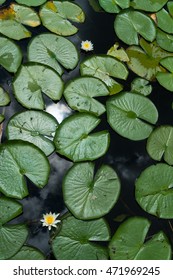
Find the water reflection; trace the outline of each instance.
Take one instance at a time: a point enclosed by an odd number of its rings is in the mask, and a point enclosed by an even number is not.
[[[52,115],[56,118],[59,123],[61,123],[63,120],[64,119],[70,115],[71,115],[73,111],[70,109],[64,101],[65,100],[62,100],[56,104],[54,103],[50,103],[52,104],[47,105],[46,110],[46,112],[50,113]]]

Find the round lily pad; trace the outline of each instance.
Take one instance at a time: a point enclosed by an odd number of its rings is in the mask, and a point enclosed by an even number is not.
[[[148,41],[152,42],[155,39],[156,35],[156,28],[154,23],[151,18],[144,14],[138,11],[129,10],[118,14],[116,17],[114,25],[115,32],[119,39],[129,45],[138,45],[139,43],[139,39],[138,34]]]
[[[132,0],[130,5],[135,9],[141,10],[149,12],[156,12],[160,10],[168,1],[169,0],[157,0],[159,1],[153,0]]]
[[[36,12],[30,8],[28,7],[12,3],[9,7],[5,8],[2,9],[0,15],[0,33],[1,33],[8,37],[16,40],[20,40],[31,36],[31,32],[22,25],[27,25],[33,27],[39,26],[40,24],[40,20]]]
[[[69,40],[60,36],[54,34],[48,33],[44,33],[46,34],[41,34],[35,37],[30,43],[28,49],[28,57],[29,61],[37,62],[49,66],[55,70],[62,76],[63,70],[61,66],[61,64],[64,68],[69,69],[74,69],[76,66],[78,62],[79,56],[76,48],[73,43]]]
[[[76,33],[78,31],[77,27],[72,24],[71,22],[81,23],[84,22],[85,18],[84,12],[82,10],[79,6],[68,1],[62,1],[64,2],[58,1],[47,1],[42,7],[40,10],[40,17],[42,21],[43,26],[44,26],[49,30],[59,35],[66,36],[72,35]]]
[[[173,165],[173,127],[171,126],[162,126],[157,128],[151,133],[151,134],[148,139],[147,144],[147,152],[149,153],[150,157],[154,159],[154,160],[161,161],[163,157],[163,159],[170,165]]]
[[[0,36],[0,65],[10,72],[16,72],[20,65],[22,60],[22,54],[19,46],[18,46],[12,41],[11,40]]]
[[[47,156],[51,154],[54,150],[55,148],[53,143],[53,139],[58,123],[56,119],[51,115],[45,112],[37,111],[30,110],[13,115],[11,119],[9,121],[7,127],[7,136],[9,140],[18,139],[24,140],[32,143],[40,148]]]
[[[55,238],[52,243],[52,248],[56,259],[61,260],[95,260],[108,259],[108,255],[107,248],[102,246],[101,243],[103,241],[108,241],[110,237],[109,229],[106,223],[103,219],[99,219],[91,221],[84,221],[76,219],[73,217],[69,217],[64,220],[63,219],[62,228],[59,234]]]
[[[46,94],[50,98],[55,101],[60,100],[63,90],[63,82],[59,74],[52,69],[40,64],[36,65],[32,63],[21,66],[21,67],[17,73],[13,82],[14,92],[15,96],[19,103],[20,103],[25,107],[31,109],[36,109],[43,110],[45,106],[44,101],[42,96],[42,92]]]
[[[35,248],[28,246],[23,246],[20,250],[20,251],[16,252],[18,253],[14,255],[11,259],[12,260],[43,260],[45,259],[45,255],[42,252]]]
[[[98,116],[104,113],[105,111],[105,106],[103,105],[98,101],[93,98],[94,97],[105,96],[109,94],[109,90],[108,89],[104,83],[98,79],[91,77],[81,77],[73,80],[69,82],[64,91],[64,96],[68,104],[71,108],[80,112],[90,112]]]
[[[173,57],[167,57],[163,59],[160,62],[161,65],[166,68],[169,72],[163,73],[158,73],[156,76],[156,77],[158,81],[163,87],[172,92],[173,92],[173,64],[172,66],[173,61]]]
[[[132,81],[131,86],[131,91],[134,92],[138,93],[142,95],[147,96],[152,92],[152,85],[150,85],[148,81],[142,78],[136,78]]]
[[[65,156],[71,160],[75,162],[94,160],[100,157],[105,154],[109,146],[109,134],[106,130],[89,134],[100,123],[100,119],[91,114],[85,113],[77,113],[71,116],[70,116],[63,121],[59,126],[56,131],[54,140],[56,151],[60,154]]]
[[[8,222],[22,213],[22,205],[18,202],[12,199],[5,197],[1,196],[0,199],[0,224],[2,225]]]
[[[64,200],[66,205],[76,218],[84,220],[87,219],[93,219],[101,217],[108,213],[113,207],[118,199],[120,191],[120,182],[116,173],[110,166],[104,165],[99,169],[95,175],[94,174],[95,170],[94,169],[95,167],[93,163],[89,162],[79,163],[73,165],[66,175],[63,182],[63,190]]]
[[[39,6],[45,3],[47,1],[45,0],[16,0],[17,3],[26,5],[27,6]]]
[[[136,189],[135,193],[136,199],[140,206],[147,212],[160,218],[169,219],[173,219],[173,202],[172,204],[173,196],[173,167],[162,163],[158,163],[160,164],[150,166],[143,171],[139,177],[136,182]]]
[[[110,258],[113,260],[171,260],[171,247],[168,240],[166,236],[162,231],[152,236],[152,238],[145,242],[149,228],[151,224],[150,221],[145,218],[141,217],[132,217],[127,220],[121,224],[115,233],[109,245]]]
[[[0,168],[1,172],[0,181],[0,191],[5,195],[9,197],[13,197],[21,199],[28,195],[28,192],[26,182],[24,178],[24,175],[34,183],[37,187],[42,188],[47,184],[49,175],[50,169],[49,163],[45,155],[41,150],[31,143],[19,140],[15,141],[16,140],[12,140],[0,146]]]
[[[156,108],[154,104],[147,98],[138,94],[127,92],[123,92],[119,94],[108,99],[106,106],[107,108],[107,120],[110,125],[116,132],[122,136],[134,141],[146,139],[149,136],[153,129],[153,125],[157,122],[158,117],[158,113]]]
[[[122,7],[122,9],[128,8],[130,4],[130,0],[113,0],[115,1],[109,0],[99,0],[99,3],[102,8],[107,12],[112,13],[119,13]]]
[[[9,104],[10,100],[10,98],[7,92],[6,93],[2,87],[0,87],[0,106],[5,106]]]

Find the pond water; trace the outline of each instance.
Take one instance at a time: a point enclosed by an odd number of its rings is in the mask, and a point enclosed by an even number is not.
[[[119,201],[106,218],[110,225],[113,233],[120,224],[113,219],[122,214],[129,216],[139,215],[147,217],[153,222],[150,234],[161,229],[165,231],[169,238],[173,240],[171,229],[168,221],[159,219],[144,212],[138,205],[134,197],[134,184],[141,171],[154,162],[148,155],[146,151],[146,140],[136,142],[125,139],[114,132],[107,123],[105,114],[103,115],[101,123],[97,129],[108,129],[111,135],[111,143],[108,151],[105,156],[96,161],[96,166],[98,167],[105,163],[113,167],[118,174],[121,181],[121,193]],[[30,195],[21,201],[23,206],[23,214],[12,222],[26,222],[30,229],[30,235],[27,243],[41,249],[51,260],[53,258],[50,252],[49,235],[47,228],[43,228],[39,221],[42,217],[43,213],[46,213],[50,211],[63,214],[67,211],[63,202],[62,193],[61,189],[63,176],[73,163],[54,153],[49,158],[51,169],[51,175],[48,184],[41,190],[35,187],[31,182],[27,181]],[[94,45],[94,54],[104,54],[117,40],[113,29],[114,15],[94,12],[88,1],[76,0],[74,2],[80,5],[86,13],[86,20],[84,24],[80,24],[80,31],[75,35],[70,38],[75,44],[80,52],[80,46],[81,40],[91,40]],[[153,82],[153,91],[150,97],[156,106],[159,112],[159,119],[157,125],[166,124],[172,124],[173,118],[173,111],[171,105],[173,101],[173,94],[169,93],[158,85]],[[14,99],[12,91],[12,76],[1,67],[0,70],[0,83],[5,90],[10,93],[12,102],[6,109],[5,113],[6,119],[4,123],[4,131],[8,120],[14,113],[25,110]],[[57,105],[45,97],[46,107],[46,111],[52,114],[61,122],[64,118],[73,113],[62,99]],[[66,72],[63,76],[65,82],[79,75],[79,67],[70,72]],[[16,42],[21,46],[24,56],[24,62],[27,62],[26,52],[29,39],[25,39],[20,42]],[[130,90],[130,83],[133,79],[135,75],[131,74],[126,82],[124,86],[126,90]],[[31,29],[34,35],[48,31],[42,27],[37,27],[39,28]],[[82,60],[89,54],[81,53]],[[2,142],[6,141],[5,132],[2,137]],[[103,104],[106,99],[102,98]],[[11,2],[7,0],[7,4]]]

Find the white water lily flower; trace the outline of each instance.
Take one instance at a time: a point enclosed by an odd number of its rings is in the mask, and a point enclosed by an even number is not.
[[[87,40],[83,41],[81,43],[81,49],[87,51],[85,52],[89,51],[92,51],[94,49],[93,44],[91,41]]]
[[[50,231],[51,229],[51,227],[57,227],[57,223],[59,223],[62,221],[60,220],[56,220],[56,219],[60,214],[61,213],[56,214],[51,212],[48,214],[49,213],[43,214],[43,219],[39,220],[42,222],[42,226],[47,226]]]

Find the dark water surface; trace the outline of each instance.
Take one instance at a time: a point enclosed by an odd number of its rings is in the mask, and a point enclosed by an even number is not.
[[[129,216],[140,215],[149,218],[152,222],[152,227],[149,234],[152,234],[162,229],[168,236],[171,242],[173,242],[173,235],[168,221],[159,219],[146,213],[140,208],[135,200],[134,193],[134,184],[136,179],[143,170],[154,162],[148,155],[146,151],[146,141],[131,141],[124,138],[115,133],[109,126],[106,121],[106,115],[103,115],[101,123],[99,127],[100,130],[105,129],[109,130],[111,137],[110,147],[105,156],[95,161],[98,168],[104,163],[108,164],[115,169],[118,174],[121,181],[121,193],[119,201],[112,210],[106,217],[111,227],[113,233],[117,228],[119,223],[114,221],[114,218],[122,214]],[[43,228],[39,221],[42,217],[43,213],[46,213],[50,211],[58,213],[65,213],[66,209],[63,202],[62,191],[62,180],[66,172],[73,163],[59,156],[55,153],[49,156],[51,168],[51,175],[48,184],[41,190],[35,187],[31,182],[27,181],[30,195],[21,201],[23,208],[23,214],[13,222],[24,222],[28,223],[30,230],[30,235],[28,240],[28,244],[35,246],[44,252],[49,259],[53,258],[50,253],[49,234],[47,228]],[[80,46],[81,40],[91,40],[94,45],[94,54],[104,54],[117,40],[113,29],[114,15],[102,13],[95,13],[87,0],[76,0],[74,2],[80,5],[84,9],[86,16],[86,20],[84,24],[77,25],[80,30],[78,33],[70,38],[75,44],[81,54],[81,61],[89,55],[80,51]],[[156,106],[159,112],[159,119],[157,125],[168,124],[172,125],[173,121],[173,111],[172,109],[173,95],[154,83],[153,84],[153,91],[150,98]],[[0,83],[3,88],[10,93],[12,102],[6,109],[5,113],[6,119],[4,125],[4,129],[9,118],[15,113],[25,109],[14,100],[12,89],[12,76],[2,68],[0,68]],[[72,113],[72,110],[67,106],[63,100],[56,104],[49,99],[45,97],[46,105],[46,111],[54,115],[60,123],[66,117]],[[23,62],[27,62],[27,57],[26,53],[28,43],[31,39],[25,39],[17,43],[22,49],[24,56]],[[79,75],[79,68],[77,67],[73,71],[67,72],[62,76],[65,82]],[[45,28],[39,27],[32,30],[34,36],[43,32],[48,32]],[[130,83],[134,76],[132,73],[124,85],[125,90],[130,90]],[[2,141],[5,141],[5,134],[3,134]],[[105,102],[104,97],[101,101]],[[9,4],[11,1],[7,1]]]

